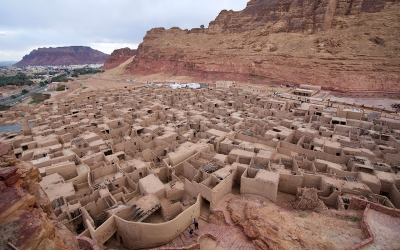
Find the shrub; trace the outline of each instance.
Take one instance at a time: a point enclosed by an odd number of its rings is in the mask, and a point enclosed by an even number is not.
[[[49,99],[51,95],[50,94],[34,93],[33,95],[32,93],[31,99],[32,97],[32,101],[28,104],[35,104],[43,102],[44,100]]]
[[[56,89],[56,91],[64,91],[66,87],[65,85],[59,85]]]
[[[299,217],[303,218],[307,217],[307,213],[305,212],[300,212],[299,215]]]
[[[24,88],[21,92],[22,95],[24,95],[28,93],[29,93],[29,91],[25,89]]]
[[[357,222],[360,220],[356,217],[352,216],[351,218],[350,216],[350,220],[353,222]]]

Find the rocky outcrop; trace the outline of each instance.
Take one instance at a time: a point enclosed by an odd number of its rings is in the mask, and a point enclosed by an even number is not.
[[[72,233],[62,224],[57,221],[52,209],[49,199],[39,184],[41,177],[38,169],[29,163],[19,161],[12,156],[12,148],[6,145],[0,143],[0,195],[1,199],[0,206],[0,249],[5,249],[9,250],[16,249],[66,249],[81,249],[80,245],[88,243],[83,239],[80,243]]]
[[[167,30],[163,28],[155,28],[147,32],[143,42],[139,45],[135,59],[126,67],[129,73],[137,75],[147,75],[166,71],[172,75],[189,75],[201,80],[214,81],[224,79],[230,79],[243,82],[251,82],[257,76],[265,80],[255,83],[292,84],[309,84],[320,85],[326,89],[342,91],[400,91],[400,48],[398,44],[400,37],[400,6],[399,2],[362,0],[281,0],[252,0],[244,10],[238,12],[225,10],[206,28],[202,27],[189,30],[182,30],[176,27]]]
[[[231,11],[223,10],[214,21],[210,23],[209,30],[222,30],[229,33],[238,32],[243,32],[249,30],[254,30],[260,27],[266,29],[270,29],[270,32],[306,32],[310,33],[330,29],[333,23],[334,17],[338,16],[356,14],[363,12],[378,12],[383,10],[387,2],[395,2],[391,0],[380,0],[376,1],[370,0],[304,0],[251,0],[243,11]]]
[[[103,67],[101,68],[107,70],[115,68],[132,57],[136,55],[136,51],[135,49],[131,49],[126,47],[127,48],[118,49],[113,51],[112,53],[107,59],[104,63]]]
[[[102,64],[107,59],[109,55],[89,47],[83,46],[71,46],[69,47],[45,48],[41,48],[33,50],[29,55],[25,55],[22,60],[15,64],[14,66],[21,67],[28,66],[32,66],[71,65],[96,64]]]

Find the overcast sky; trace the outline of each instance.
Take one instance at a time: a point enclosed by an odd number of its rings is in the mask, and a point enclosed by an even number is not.
[[[248,0],[124,0],[68,0],[64,1],[54,0],[0,0],[0,61],[17,61],[34,49],[41,47],[51,47],[81,45],[88,46],[109,54],[115,49],[126,47],[135,48],[141,43],[146,31],[154,27],[162,27],[169,28],[177,26],[183,29],[200,27],[203,23],[207,28],[210,21],[214,20],[221,10],[225,9],[240,10],[244,9]]]

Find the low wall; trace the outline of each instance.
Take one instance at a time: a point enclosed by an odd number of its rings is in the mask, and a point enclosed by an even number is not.
[[[348,210],[349,209],[360,210],[365,209],[369,204],[370,208],[370,209],[395,217],[400,217],[400,209],[391,208],[375,203],[365,200],[361,199],[357,197],[352,197],[351,201],[350,202]]]
[[[355,250],[360,249],[369,244],[371,244],[374,240],[374,236],[367,222],[367,215],[369,211],[370,207],[370,205],[368,204],[364,211],[361,223],[361,228],[363,232],[366,237],[367,238],[348,249],[351,250]]]
[[[188,208],[172,220],[164,223],[154,224],[127,221],[116,216],[115,219],[118,234],[121,236],[124,247],[131,249],[149,248],[159,246],[169,242],[181,234],[186,228],[192,224],[194,218],[199,218],[200,214],[200,209],[203,201],[201,196],[198,194],[197,202]]]

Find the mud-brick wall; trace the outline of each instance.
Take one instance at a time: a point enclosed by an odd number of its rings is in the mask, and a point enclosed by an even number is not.
[[[221,198],[232,191],[233,182],[236,177],[236,169],[235,171],[224,179],[212,189],[212,199],[211,206],[215,206]]]
[[[177,216],[183,211],[182,206],[180,202],[178,202],[173,204],[167,208],[162,207],[162,212],[163,216],[166,221],[174,219]]]
[[[361,199],[357,197],[353,197],[350,202],[348,209],[361,210],[365,209],[368,206],[366,205],[370,205],[370,209],[395,217],[400,217],[400,209],[391,208],[375,203],[365,200]]]
[[[392,166],[399,165],[400,165],[400,155],[399,153],[397,154],[387,154],[385,155],[385,159],[386,163]]]
[[[187,227],[193,223],[193,218],[198,218],[200,215],[200,209],[203,201],[200,195],[197,198],[197,202],[185,210],[174,219],[165,223],[153,224],[134,222],[127,221],[115,216],[115,220],[118,234],[121,236],[124,247],[131,249],[149,248],[159,246],[168,243],[182,233]]]
[[[308,174],[303,174],[303,180],[302,187],[310,188],[314,188],[319,189],[321,181],[321,177],[320,175]]]
[[[393,184],[392,187],[391,191],[389,193],[389,198],[392,203],[396,208],[400,209],[400,194],[399,189],[400,185],[400,181],[398,179],[397,183]]]
[[[93,239],[100,244],[104,244],[107,240],[113,236],[113,235],[117,230],[117,228],[115,222],[115,218],[119,218],[118,217],[112,216],[106,220],[101,226],[95,229],[94,229],[92,225],[87,223],[88,229],[90,233],[92,239]]]
[[[196,197],[200,192],[200,186],[201,184],[194,181],[189,181],[189,180],[185,178],[185,188],[186,194],[187,194],[192,197]]]
[[[178,200],[182,199],[185,193],[185,188],[179,189],[171,188],[173,189],[166,189],[165,194],[167,199],[172,200]],[[167,183],[166,185],[168,185]]]
[[[296,195],[297,191],[297,188],[300,188],[302,185],[303,181],[303,177],[302,175],[298,175],[286,174],[280,173],[279,183],[278,187],[278,191],[289,194]]]
[[[259,195],[268,199],[274,202],[276,202],[278,187],[278,182],[273,182],[260,179],[250,178],[246,177],[247,175],[247,169],[244,174],[243,174],[241,178],[241,182],[240,193],[243,194],[252,194]]]

